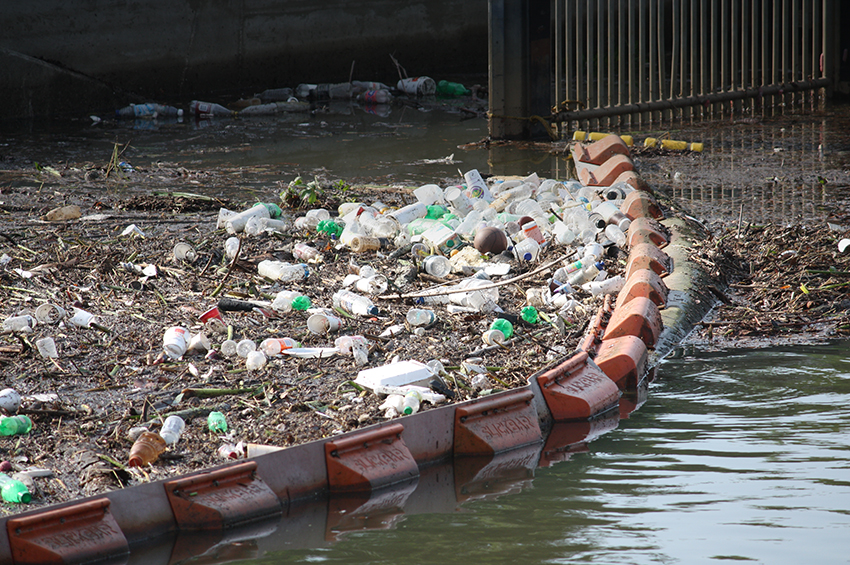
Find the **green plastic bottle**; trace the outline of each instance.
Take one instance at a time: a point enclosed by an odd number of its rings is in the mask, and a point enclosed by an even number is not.
[[[30,418],[22,415],[7,417],[0,417],[0,435],[7,436],[26,434],[32,429],[32,422]]]
[[[317,231],[321,233],[325,233],[332,237],[337,238],[339,237],[343,230],[335,221],[331,220],[321,220],[317,226]]]
[[[453,97],[463,96],[469,94],[470,92],[463,84],[442,80],[437,83],[436,93],[438,96]]]
[[[510,321],[502,318],[496,318],[492,323],[490,327],[491,330],[496,330],[501,331],[504,335],[506,339],[510,339],[513,334],[513,326]]]
[[[214,411],[209,413],[208,418],[208,427],[210,431],[218,433],[226,433],[228,428],[227,424],[226,419],[223,413],[218,411]]]
[[[522,319],[528,323],[532,324],[536,324],[539,318],[537,309],[533,306],[525,306],[521,311],[521,315]]]
[[[21,481],[13,479],[4,473],[0,473],[0,495],[4,501],[14,503],[29,503],[32,497],[26,486]]]
[[[448,209],[446,207],[438,205],[428,205],[427,208],[427,213],[426,218],[431,219],[440,219],[448,213]]]

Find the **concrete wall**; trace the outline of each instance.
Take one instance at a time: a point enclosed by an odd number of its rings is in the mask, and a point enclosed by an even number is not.
[[[353,60],[355,79],[394,82],[399,76],[389,56],[393,54],[411,77],[426,74],[435,78],[445,75],[487,72],[487,1],[442,0],[403,2],[384,0],[363,1],[255,0],[175,0],[167,3],[148,0],[29,0],[25,2],[5,2],[0,11],[0,49],[0,67],[14,53],[51,63],[55,72],[66,69],[104,83],[120,95],[132,93],[166,102],[225,92],[250,94],[259,89],[297,85],[302,82],[347,82]],[[21,99],[13,108],[32,108],[29,116],[40,116],[40,105],[28,103],[28,90],[38,82],[42,91],[49,82],[37,77],[45,72],[45,65],[32,65],[34,77],[24,78],[17,69],[0,84],[0,100]],[[77,97],[75,90],[63,96]]]

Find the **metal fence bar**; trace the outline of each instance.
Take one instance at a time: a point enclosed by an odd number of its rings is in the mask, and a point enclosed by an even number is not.
[[[824,83],[815,79],[834,75],[835,58],[827,47],[834,44],[836,0],[553,0],[554,80],[553,103],[558,110],[555,121],[580,115],[587,119],[615,118],[620,125],[697,115],[709,117],[717,113],[748,111],[776,111],[776,104],[783,102],[788,106],[810,100],[801,85],[823,89]],[[755,97],[759,104],[742,104],[741,99]],[[794,83],[793,87],[771,88]]]

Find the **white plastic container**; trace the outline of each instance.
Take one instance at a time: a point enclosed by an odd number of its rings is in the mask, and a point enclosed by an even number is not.
[[[416,197],[418,201],[427,206],[428,206],[444,202],[444,193],[442,188],[435,184],[426,184],[414,190],[413,193]]]
[[[167,328],[163,336],[163,349],[166,355],[172,359],[177,359],[183,356],[187,350],[188,344],[192,337],[189,331],[185,328],[178,326]]]
[[[477,169],[473,169],[463,174],[467,185],[466,195],[471,199],[480,198],[488,202],[493,202],[493,197],[485,181]]]
[[[581,287],[589,291],[590,291],[593,296],[597,296],[618,293],[623,287],[625,283],[625,279],[620,275],[601,281],[594,281],[586,283]]]
[[[451,206],[459,217],[466,217],[473,209],[473,203],[461,189],[462,188],[456,186],[447,188],[444,194],[444,198]]]
[[[406,360],[360,371],[354,382],[360,385],[373,390],[377,387],[385,386],[398,387],[409,385],[415,385],[427,387],[433,378],[433,373],[427,365],[414,360]]]
[[[320,313],[310,315],[307,321],[308,330],[312,333],[318,335],[324,335],[333,332],[338,332],[343,325],[342,319],[333,315]]]

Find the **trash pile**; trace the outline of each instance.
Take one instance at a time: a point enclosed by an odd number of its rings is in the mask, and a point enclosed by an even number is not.
[[[0,458],[26,477],[33,502],[53,503],[142,481],[163,478],[416,413],[437,404],[461,401],[526,384],[529,375],[572,353],[605,296],[621,290],[629,221],[618,205],[633,188],[624,182],[603,188],[537,177],[486,180],[473,168],[457,184],[420,186],[393,208],[377,198],[358,198],[331,209],[288,210],[285,190],[278,201],[221,209],[207,217],[146,214],[130,225],[114,221],[127,219],[77,209],[19,222],[5,230],[0,255],[1,306],[0,374],[12,400],[1,404],[0,434],[8,427],[14,439],[0,442]]]
[[[268,116],[283,113],[307,112],[315,110],[315,104],[329,101],[346,101],[360,106],[365,112],[385,116],[389,114],[394,101],[407,100],[442,100],[466,97],[479,101],[479,95],[486,99],[484,89],[477,84],[469,88],[460,83],[443,80],[437,81],[427,76],[400,78],[394,87],[380,82],[353,80],[345,83],[327,84],[300,84],[293,88],[288,87],[267,89],[248,98],[242,98],[225,105],[213,102],[194,100],[190,102],[187,109],[152,102],[132,104],[116,110],[115,118],[121,120],[168,120],[181,121],[187,112],[196,119],[207,119],[215,117],[239,117]],[[101,118],[93,117],[97,122]]]

